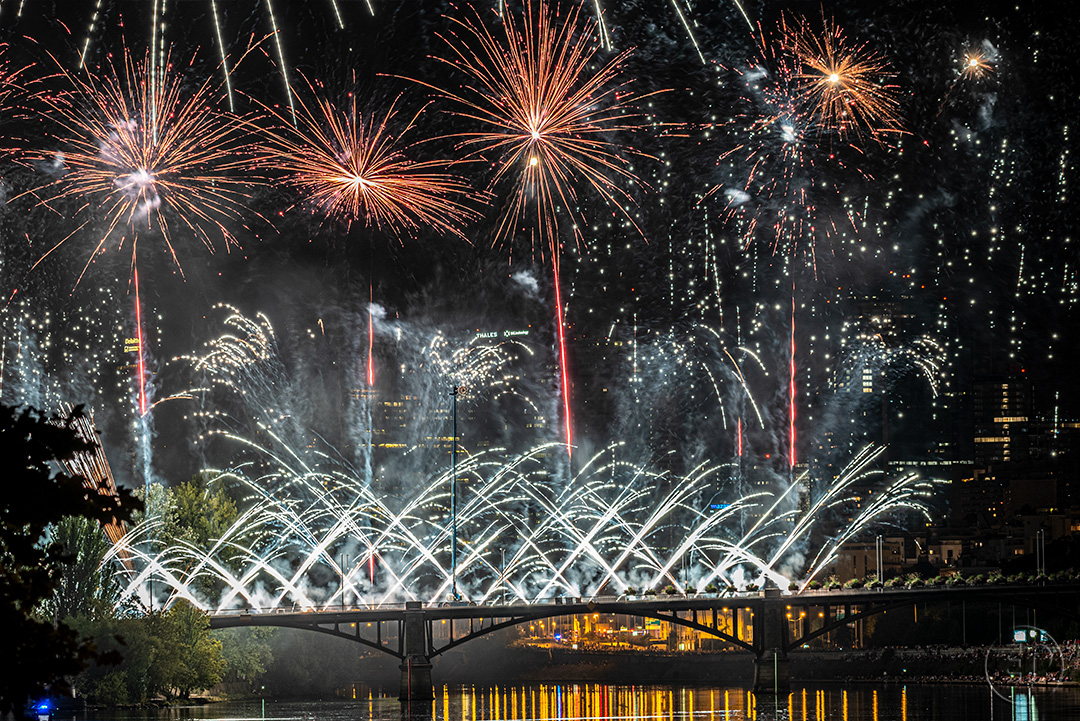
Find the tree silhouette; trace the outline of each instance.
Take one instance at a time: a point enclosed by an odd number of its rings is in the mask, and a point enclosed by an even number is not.
[[[6,483],[0,499],[0,628],[4,628],[5,656],[11,662],[0,676],[0,714],[22,713],[27,700],[50,692],[57,693],[67,688],[66,679],[80,671],[88,660],[96,657],[93,647],[69,627],[36,616],[35,610],[54,590],[59,580],[63,550],[47,538],[47,528],[70,516],[82,517],[102,523],[125,521],[140,504],[128,491],[119,488],[116,495],[98,493],[81,479],[58,470],[58,462],[72,457],[75,452],[92,450],[93,445],[79,438],[72,425],[81,407],[65,418],[47,418],[40,410],[0,405],[0,457],[4,461]]]

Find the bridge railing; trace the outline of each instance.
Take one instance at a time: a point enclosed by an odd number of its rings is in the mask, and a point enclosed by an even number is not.
[[[508,599],[490,598],[485,601],[439,601],[422,603],[422,608],[463,607],[499,607],[504,608],[561,605],[579,605],[591,602],[602,604],[626,602],[640,602],[661,603],[667,600],[678,601],[697,599],[750,599],[766,595],[763,590],[749,591],[725,591],[717,593],[577,596],[554,596],[529,600],[518,598]],[[1041,581],[1028,583],[929,585],[914,588],[906,586],[884,586],[836,589],[805,589],[799,592],[782,590],[779,595],[794,599],[804,598],[823,599],[866,594],[901,595],[914,591],[943,592],[957,592],[974,589],[1017,590],[1029,588],[1076,586],[1075,582],[1059,583]],[[406,600],[385,603],[356,603],[321,606],[302,606],[295,604],[271,607],[240,607],[211,611],[212,615],[224,616],[265,614],[334,613],[365,611],[404,611]]]

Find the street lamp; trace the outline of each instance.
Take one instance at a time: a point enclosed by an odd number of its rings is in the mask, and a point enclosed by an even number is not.
[[[349,558],[349,554],[341,554],[341,562],[339,567],[340,581],[340,604],[343,611],[345,607],[345,595],[346,591],[345,589],[346,573],[345,569],[348,564]]]
[[[876,545],[877,579],[879,586],[883,587],[883,537],[879,534],[876,538]]]
[[[457,504],[456,482],[457,484],[456,469],[457,427],[457,418],[456,409],[458,396],[466,392],[464,387],[454,386],[450,392],[452,403],[452,463],[451,486],[451,543],[452,587],[451,594],[454,601],[460,600],[456,583],[457,518],[456,520]]]

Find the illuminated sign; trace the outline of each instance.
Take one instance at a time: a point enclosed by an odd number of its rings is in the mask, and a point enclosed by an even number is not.
[[[1036,628],[1025,627],[1023,628],[1014,628],[1013,635],[1013,641],[1016,643],[1045,643],[1052,640],[1050,636],[1044,630]]]
[[[124,352],[139,352],[140,348],[139,338],[126,338],[124,342]]]
[[[505,338],[510,338],[527,336],[531,333],[529,329],[518,329],[516,330],[507,330],[482,332],[478,331],[476,334],[475,339],[495,339],[500,337]]]

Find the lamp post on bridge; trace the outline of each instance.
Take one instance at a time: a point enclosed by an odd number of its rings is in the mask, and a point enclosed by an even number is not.
[[[456,487],[457,483],[456,466],[457,432],[457,416],[456,409],[458,396],[465,392],[465,388],[454,385],[450,392],[452,403],[452,458],[451,491],[451,577],[452,584],[451,593],[452,600],[460,600],[457,588],[456,580],[457,540],[457,496]]]
[[[345,588],[346,576],[345,569],[349,561],[349,554],[341,554],[341,562],[339,567],[340,577],[340,592],[341,598],[340,603],[343,611],[345,607],[345,595],[346,591]]]
[[[877,576],[878,585],[882,588],[884,587],[883,570],[883,537],[879,533],[876,537],[876,554]]]

